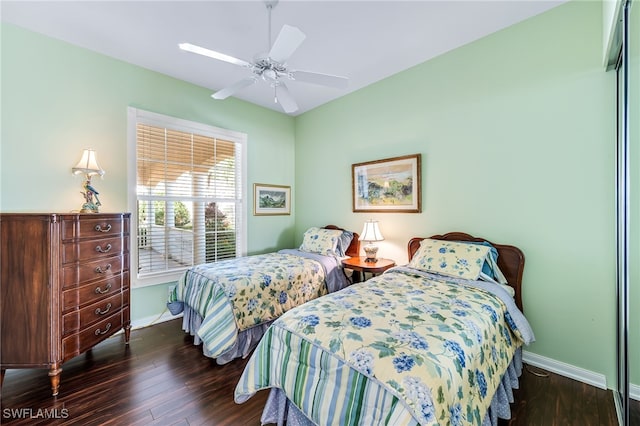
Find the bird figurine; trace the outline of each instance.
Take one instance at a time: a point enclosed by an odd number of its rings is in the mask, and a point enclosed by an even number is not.
[[[89,212],[98,213],[98,207],[102,205],[98,197],[99,193],[91,184],[90,180],[86,180],[83,186],[85,191],[83,194],[85,198],[85,204],[83,205],[82,212]],[[95,202],[93,201],[95,196]]]

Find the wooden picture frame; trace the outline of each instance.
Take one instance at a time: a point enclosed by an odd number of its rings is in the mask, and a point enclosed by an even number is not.
[[[291,209],[291,190],[290,186],[275,185],[254,183],[254,215],[290,215]]]
[[[421,154],[403,156],[355,164],[352,165],[352,190],[353,212],[394,212],[417,213],[421,212]]]

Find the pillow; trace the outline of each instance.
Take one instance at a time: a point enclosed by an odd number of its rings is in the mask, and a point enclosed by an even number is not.
[[[495,282],[499,284],[507,284],[507,281],[504,275],[499,268],[497,262],[498,256],[498,252],[496,248],[488,242],[484,241],[480,242],[470,241],[460,241],[460,243],[485,245],[490,248],[489,254],[487,259],[483,265],[481,273],[480,278],[486,281],[490,281]],[[508,288],[512,291],[514,290],[511,287]]]
[[[353,232],[344,230],[338,240],[336,251],[339,257],[344,257],[348,255],[346,253],[353,238]]]
[[[338,242],[343,231],[339,230],[326,229],[315,227],[310,228],[304,233],[303,242],[299,249],[306,252],[315,253],[328,256],[339,256],[337,250]]]
[[[482,268],[487,260],[491,248],[485,245],[473,244],[458,242],[429,239],[425,239],[421,241],[420,247],[408,265],[410,267],[421,270],[438,273],[443,275],[472,280],[478,280],[482,272]]]

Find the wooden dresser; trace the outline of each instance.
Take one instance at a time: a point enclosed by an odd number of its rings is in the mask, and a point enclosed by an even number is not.
[[[130,233],[130,213],[66,214],[41,214],[1,213],[0,218],[0,366],[3,380],[6,369],[19,368],[48,368],[53,396],[58,394],[62,363],[86,351],[113,334],[124,329],[124,340],[128,344],[130,331],[129,247]]]

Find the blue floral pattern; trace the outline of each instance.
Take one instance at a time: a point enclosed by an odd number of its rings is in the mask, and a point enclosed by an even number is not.
[[[410,406],[414,416],[422,425],[447,425],[480,424],[493,395],[501,380],[501,373],[509,364],[517,347],[523,344],[522,336],[512,320],[507,320],[505,303],[487,291],[470,286],[391,270],[364,283],[358,284],[309,302],[283,315],[275,324],[305,338],[313,345],[333,354],[372,380],[382,383]]]
[[[478,279],[482,271],[484,264],[489,261],[490,247],[482,245],[430,239],[425,239],[421,241],[420,247],[411,260],[408,266],[416,269],[438,273],[444,275],[473,280]]]
[[[339,240],[344,232],[340,230],[328,229],[313,227],[304,232],[303,242],[299,249],[299,250],[329,256],[339,256],[337,248]]]
[[[319,262],[303,257],[288,254],[268,253],[195,266],[182,277],[174,291],[176,300],[188,300],[203,318],[208,317],[212,305],[211,301],[217,297],[228,298],[239,331],[276,318],[291,308],[328,293],[325,283],[325,270]]]

